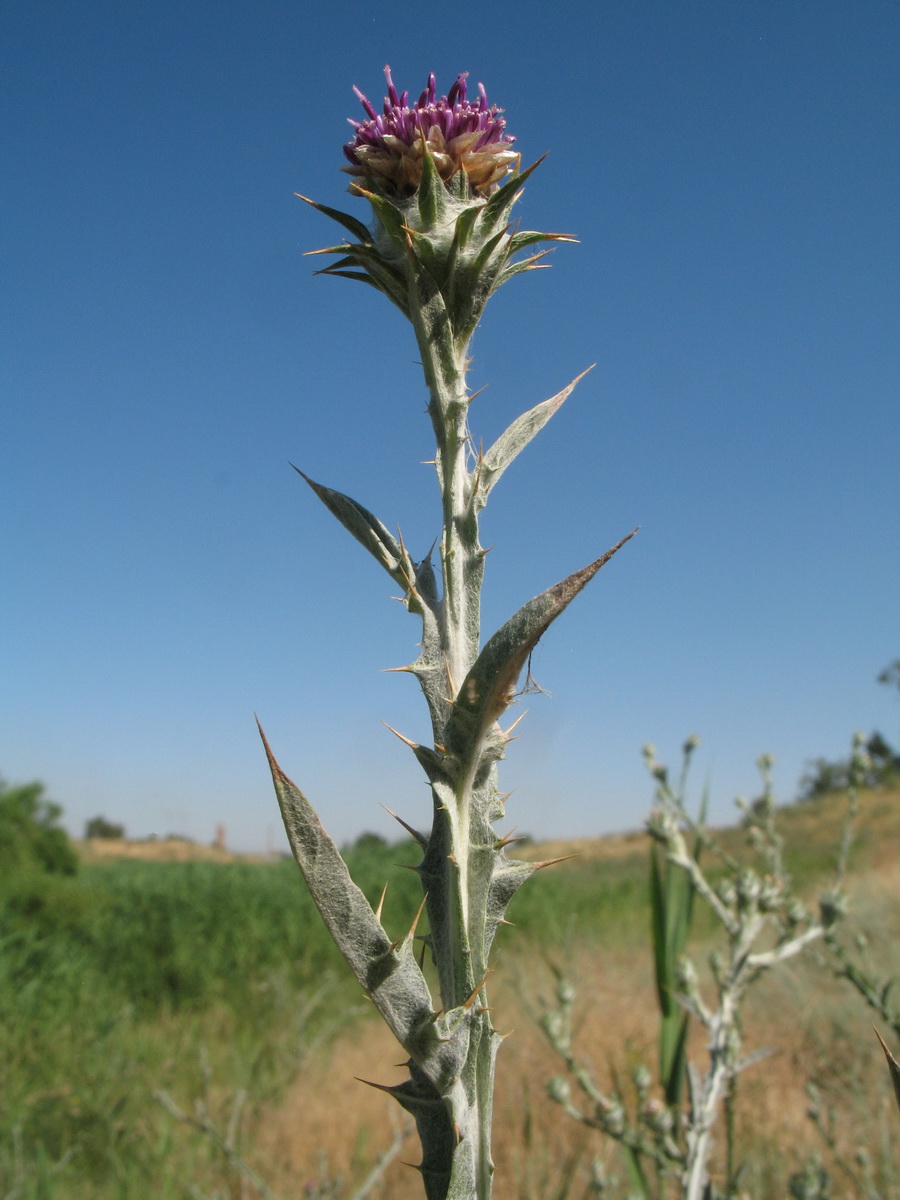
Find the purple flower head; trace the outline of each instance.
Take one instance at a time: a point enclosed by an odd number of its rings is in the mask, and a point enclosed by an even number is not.
[[[459,74],[448,95],[437,98],[434,73],[417,101],[410,105],[408,92],[397,93],[389,67],[384,67],[388,92],[380,115],[359,88],[353,87],[368,117],[363,122],[350,121],[356,134],[344,147],[351,174],[389,184],[398,195],[411,195],[420,183],[425,144],[444,182],[463,170],[473,191],[484,196],[491,194],[519,156],[512,148],[514,138],[505,134],[505,122],[496,106],[489,106],[483,84],[478,84],[478,100],[467,100],[467,74]]]

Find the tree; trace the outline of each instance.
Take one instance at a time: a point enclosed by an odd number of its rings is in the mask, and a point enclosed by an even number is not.
[[[811,799],[844,790],[849,786],[851,775],[851,765],[857,783],[867,787],[891,786],[900,779],[900,751],[891,745],[877,729],[861,742],[865,753],[861,779],[859,760],[853,765],[850,758],[833,761],[822,758],[811,760],[809,769],[800,780],[799,793],[801,799]],[[877,677],[877,683],[900,687],[900,658],[896,658]]]
[[[62,810],[60,806],[44,797],[45,786],[40,782],[11,786],[0,780],[0,862],[4,871],[34,869],[49,874],[75,875],[78,869],[78,858],[65,831],[58,823]]]
[[[111,823],[102,816],[98,815],[85,823],[85,839],[122,839],[125,835],[124,825]]]

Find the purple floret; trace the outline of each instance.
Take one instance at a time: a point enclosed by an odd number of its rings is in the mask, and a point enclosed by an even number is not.
[[[471,103],[467,97],[467,76],[464,72],[458,76],[448,95],[436,99],[436,77],[431,73],[427,85],[413,106],[408,103],[409,92],[398,93],[392,79],[390,68],[385,67],[388,95],[384,101],[384,114],[379,114],[365,95],[355,85],[353,89],[369,118],[363,122],[349,121],[355,131],[354,139],[345,145],[344,152],[350,163],[359,163],[356,152],[359,147],[381,145],[385,137],[394,137],[408,146],[413,146],[434,127],[438,127],[447,143],[461,134],[481,132],[476,148],[501,142],[510,147],[515,139],[504,132],[506,123],[496,106],[489,106],[484,84],[478,83],[479,99]]]

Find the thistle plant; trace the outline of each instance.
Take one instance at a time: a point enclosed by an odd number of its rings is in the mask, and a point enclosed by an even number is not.
[[[477,100],[469,100],[465,74],[440,98],[432,75],[417,102],[398,92],[386,68],[387,94],[381,114],[357,89],[365,114],[344,149],[352,194],[370,205],[371,223],[308,199],[308,203],[343,227],[344,240],[315,253],[337,256],[322,273],[368,283],[396,305],[413,326],[427,387],[441,505],[437,551],[415,561],[401,538],[352,498],[303,476],[321,501],[387,572],[422,627],[419,654],[404,670],[417,679],[429,710],[432,745],[403,738],[427,776],[433,802],[430,834],[421,833],[397,817],[421,847],[422,905],[404,937],[393,941],[382,926],[382,904],[374,910],[355,883],[305,795],[281,770],[266,744],[275,787],[293,853],[333,939],[407,1055],[408,1078],[385,1088],[414,1117],[422,1146],[421,1172],[428,1200],[486,1200],[492,1190],[491,1115],[495,1059],[500,1043],[486,999],[491,944],[514,894],[542,864],[511,860],[494,824],[505,815],[496,770],[511,736],[498,722],[515,698],[520,675],[538,639],[625,541],[526,603],[482,644],[479,615],[485,553],[479,541],[479,515],[504,471],[564,402],[578,380],[518,417],[487,451],[474,450],[469,425],[470,395],[465,381],[471,339],[489,298],[510,279],[545,265],[541,243],[575,240],[567,235],[520,230],[510,222],[512,209],[537,164],[523,170],[502,116],[479,83]],[[423,908],[429,925],[422,941],[436,968],[440,996],[433,998],[414,941]]]
[[[605,1091],[572,1046],[572,1021],[575,991],[566,980],[558,980],[556,1006],[548,1009],[541,1020],[544,1031],[566,1069],[566,1076],[550,1080],[549,1094],[573,1118],[624,1146],[631,1176],[645,1200],[660,1200],[668,1194],[690,1200],[737,1195],[742,1168],[735,1155],[734,1120],[736,1086],[740,1073],[767,1055],[767,1050],[744,1052],[742,1011],[749,989],[769,970],[779,967],[828,935],[846,909],[841,884],[846,857],[842,854],[834,885],[819,898],[818,911],[806,905],[794,890],[784,862],[782,839],[776,828],[770,756],[758,759],[764,793],[751,804],[738,800],[752,857],[742,859],[727,852],[703,825],[704,799],[699,822],[689,816],[684,801],[687,766],[697,742],[693,737],[684,744],[684,767],[675,786],[652,746],[645,747],[645,759],[656,784],[655,804],[647,824],[651,839],[651,887],[652,941],[660,1012],[658,1087],[650,1069],[639,1062],[632,1075],[636,1104],[631,1105],[621,1085]],[[710,979],[704,983],[687,944],[696,901],[707,907],[719,929],[708,963]],[[721,1193],[709,1178],[715,1127],[723,1113],[725,1126],[724,1185]],[[700,1063],[688,1056],[688,1019],[702,1027],[706,1036],[706,1059]],[[713,858],[710,869],[701,865],[701,851]],[[609,1191],[608,1184],[598,1178],[598,1192]]]

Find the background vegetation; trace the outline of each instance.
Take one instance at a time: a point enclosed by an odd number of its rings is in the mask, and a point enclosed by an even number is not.
[[[268,1194],[248,1181],[254,1169],[279,1196],[339,1196],[362,1178],[392,1136],[387,1106],[352,1080],[355,1073],[381,1080],[393,1053],[323,930],[293,862],[81,861],[58,823],[59,811],[35,784],[0,791],[0,1199],[5,1200],[115,1200],[254,1197]],[[653,1043],[654,1000],[649,937],[648,848],[643,834],[569,845],[521,848],[529,858],[580,850],[577,857],[539,875],[515,900],[512,928],[502,933],[494,1004],[517,1025],[501,1062],[498,1107],[499,1200],[585,1194],[588,1163],[603,1149],[557,1123],[543,1090],[552,1071],[519,996],[552,984],[554,968],[574,972],[580,982],[580,1035],[599,1072],[623,1070]],[[878,1135],[888,1089],[863,1003],[821,966],[809,961],[784,984],[765,1017],[767,1039],[774,1036],[800,1106],[775,1142],[765,1140],[784,1123],[786,1101],[743,1132],[755,1168],[753,1195],[783,1195],[786,1178],[819,1142],[803,1116],[803,1086],[810,1079],[857,1115],[844,1121],[849,1141]],[[893,947],[900,929],[896,882],[900,794],[882,791],[866,794],[851,869],[860,897],[849,930],[869,938],[881,972],[900,970]],[[389,931],[401,937],[419,903],[416,846],[364,834],[347,852],[353,875],[373,902],[389,882],[384,912]],[[810,889],[830,872],[839,841],[842,806],[833,796],[782,811],[790,871]],[[418,1178],[397,1164],[375,1196],[417,1196]],[[875,1146],[882,1195],[898,1194],[888,1150]],[[738,830],[725,835],[737,849]]]

